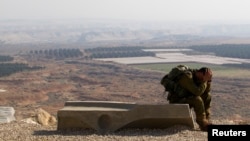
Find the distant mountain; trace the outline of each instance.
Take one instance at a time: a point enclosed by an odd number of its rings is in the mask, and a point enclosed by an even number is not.
[[[207,25],[184,23],[180,23],[176,24],[172,23],[134,23],[116,22],[108,21],[110,22],[100,21],[87,21],[76,21],[72,22],[68,21],[5,21],[0,24],[0,44],[7,43],[15,44],[18,43],[82,43],[109,42],[116,42],[120,43],[129,42],[139,44],[157,43],[158,44],[175,44],[195,42],[200,43],[206,41],[216,40],[214,39],[226,40],[234,38],[250,38],[250,25]]]

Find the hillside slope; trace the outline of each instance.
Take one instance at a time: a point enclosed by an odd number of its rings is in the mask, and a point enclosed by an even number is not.
[[[163,96],[164,89],[159,82],[164,73],[160,72],[137,69],[130,66],[106,62],[80,59],[70,60],[47,60],[26,58],[30,65],[44,66],[45,69],[33,71],[26,71],[14,74],[10,76],[0,78],[0,89],[4,90],[1,94],[0,100],[1,105],[15,107],[17,119],[20,119],[31,116],[33,110],[39,107],[44,109],[54,115],[58,112],[56,111],[62,108],[65,102],[71,100],[91,100],[112,101],[133,102],[150,104],[165,103],[169,103]],[[239,117],[245,119],[250,118],[250,112],[248,104],[250,101],[249,87],[250,85],[249,78],[239,79],[220,77],[215,76],[212,85],[212,116],[215,118],[224,118]]]
[[[125,130],[109,135],[100,135],[93,131],[86,130],[80,131],[57,131],[55,126],[44,126],[25,123],[21,120],[34,116],[36,109],[41,108],[56,116],[58,110],[63,108],[65,102],[71,100],[93,100],[110,101],[133,102],[148,104],[152,104],[169,103],[163,96],[163,88],[159,82],[164,73],[160,72],[137,69],[130,66],[106,62],[80,59],[70,60],[54,60],[23,58],[23,61],[27,61],[31,65],[45,66],[45,69],[33,71],[26,71],[10,75],[10,76],[0,78],[0,100],[1,106],[11,106],[15,108],[15,112],[16,121],[9,123],[1,124],[0,133],[0,140],[80,140],[78,139],[89,140],[207,140],[207,132],[200,132],[198,128],[192,129],[182,126],[175,126],[165,130],[155,129],[150,130],[144,129],[137,129]],[[212,122],[216,124],[249,124],[250,111],[248,104],[250,99],[249,90],[249,78],[239,79],[220,77],[215,76],[213,81],[212,90],[213,99],[212,100]]]

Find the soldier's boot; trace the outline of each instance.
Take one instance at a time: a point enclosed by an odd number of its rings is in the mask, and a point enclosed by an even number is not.
[[[206,118],[209,124],[212,124],[210,114],[211,116],[210,112],[210,109],[206,109]]]
[[[209,124],[208,120],[207,120],[205,115],[201,115],[203,116],[197,116],[196,119],[197,124],[198,124],[201,131],[207,131],[207,128]]]

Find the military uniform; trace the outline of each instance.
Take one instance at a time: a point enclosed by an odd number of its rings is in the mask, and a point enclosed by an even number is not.
[[[210,116],[210,110],[211,96],[210,94],[211,86],[210,82],[201,82],[196,78],[194,74],[196,70],[191,70],[190,68],[190,71],[180,76],[176,82],[169,80],[165,82],[164,86],[169,93],[168,94],[168,99],[170,103],[174,103],[189,104],[190,108],[194,108],[194,110],[196,115],[196,119],[197,123],[201,126],[199,127],[202,128],[204,120],[209,120]]]

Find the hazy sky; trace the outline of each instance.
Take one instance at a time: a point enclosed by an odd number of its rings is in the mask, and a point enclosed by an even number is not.
[[[76,19],[80,18],[107,19],[136,20],[165,21],[178,21],[195,20],[210,21],[237,22],[246,22],[250,23],[250,0],[0,0],[0,19],[55,19],[72,18]]]

